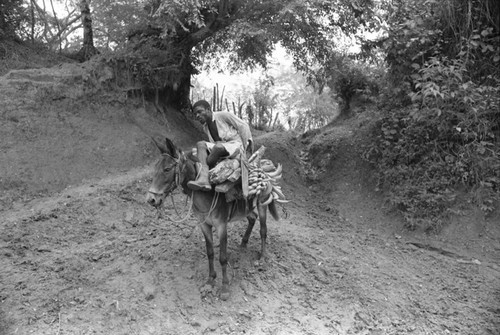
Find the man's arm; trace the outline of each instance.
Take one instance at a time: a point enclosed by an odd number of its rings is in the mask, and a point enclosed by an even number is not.
[[[247,149],[247,146],[250,145],[253,153],[253,140],[249,125],[235,115],[229,112],[220,112],[224,119],[224,121],[234,127],[237,131],[241,139],[244,149]]]

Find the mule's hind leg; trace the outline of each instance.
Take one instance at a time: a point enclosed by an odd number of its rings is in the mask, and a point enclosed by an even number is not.
[[[217,233],[218,231],[220,254],[219,259],[222,270],[222,286],[220,296],[221,300],[227,300],[230,295],[229,284],[229,280],[227,274],[227,266],[228,262],[227,249],[227,223],[219,223],[217,226]]]
[[[265,259],[267,256],[266,242],[267,238],[267,206],[258,206],[258,211],[260,226],[261,248],[260,259]]]
[[[209,264],[209,281],[212,285],[215,283],[216,273],[214,266],[214,249],[213,240],[212,227],[205,222],[203,222],[200,226],[205,238],[206,246],[206,251]]]
[[[250,236],[256,221],[257,216],[256,215],[254,212],[251,212],[247,217],[248,223],[247,228],[244,235],[243,236],[240,246],[244,248],[245,247],[247,246],[249,239]]]

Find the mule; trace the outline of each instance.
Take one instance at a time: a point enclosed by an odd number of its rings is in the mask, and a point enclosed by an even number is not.
[[[220,255],[219,260],[222,270],[222,284],[220,295],[221,300],[226,300],[230,297],[229,281],[227,273],[228,258],[227,251],[227,223],[247,218],[248,224],[241,242],[241,247],[246,247],[257,218],[259,219],[261,244],[259,260],[266,257],[267,220],[267,208],[276,221],[280,219],[274,200],[267,205],[263,205],[259,203],[255,206],[251,200],[240,199],[227,202],[224,195],[213,190],[209,192],[205,191],[194,191],[188,188],[187,183],[196,179],[196,158],[191,154],[185,154],[182,150],[178,149],[170,139],[166,138],[165,146],[154,141],[161,153],[161,157],[155,165],[153,179],[146,198],[147,202],[154,207],[160,207],[164,201],[165,197],[178,187],[182,188],[182,192],[188,195],[192,201],[192,210],[199,220],[199,225],[204,235],[209,268],[209,284],[214,285],[217,274],[214,268],[214,254],[213,229],[217,233],[219,240]]]

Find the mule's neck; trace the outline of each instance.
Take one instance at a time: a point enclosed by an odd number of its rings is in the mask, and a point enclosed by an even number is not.
[[[184,165],[181,171],[182,176],[181,177],[181,185],[183,193],[192,196],[193,190],[192,190],[187,186],[188,182],[196,179],[196,173],[195,162],[188,156],[186,156],[184,161]]]

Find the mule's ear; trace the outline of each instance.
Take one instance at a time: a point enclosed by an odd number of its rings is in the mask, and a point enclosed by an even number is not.
[[[167,149],[157,141],[156,142],[155,138],[151,137],[152,140],[156,146],[159,150],[161,154],[163,154],[167,152]]]
[[[172,141],[168,138],[165,138],[167,149],[167,153],[171,156],[175,158],[178,158],[178,151],[176,147]]]

